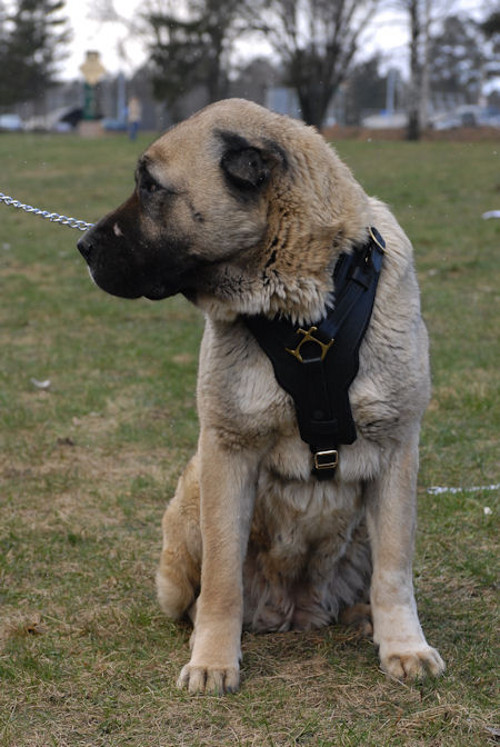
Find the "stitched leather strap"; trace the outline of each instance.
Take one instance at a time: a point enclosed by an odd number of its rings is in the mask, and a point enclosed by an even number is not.
[[[356,439],[356,431],[349,400],[348,390],[359,369],[359,349],[370,319],[382,264],[385,243],[376,228],[370,228],[368,242],[360,247],[355,247],[351,254],[341,254],[334,271],[335,307],[327,312],[325,318],[307,327],[298,327],[285,318],[269,319],[263,316],[242,317],[245,323],[271,361],[277,381],[294,399],[300,436],[310,447],[313,457],[313,472],[319,480],[333,478],[338,462],[340,445],[353,443]]]

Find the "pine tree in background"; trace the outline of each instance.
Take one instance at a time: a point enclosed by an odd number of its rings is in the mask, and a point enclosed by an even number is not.
[[[481,25],[481,27],[485,35],[489,38],[500,36],[500,7],[499,7],[489,15],[486,19]]]
[[[18,0],[13,11],[7,12],[4,5],[0,5],[0,107],[5,108],[20,102],[35,100],[43,95],[49,86],[55,82],[58,64],[64,57],[65,46],[70,38],[68,21],[62,14],[65,4],[64,0]]]
[[[229,58],[236,40],[247,31],[252,0],[187,0],[183,5],[176,0],[159,3],[154,12],[143,13],[143,20],[148,28],[151,39],[149,46],[153,71],[154,92],[158,99],[167,101],[174,119],[176,119],[177,103],[184,95],[199,85],[205,88],[208,102],[219,100],[227,95],[229,82]]]
[[[430,75],[431,89],[438,93],[462,95],[466,103],[477,104],[480,97],[485,57],[484,41],[481,37],[480,27],[469,18],[451,15],[444,20],[441,32],[432,37],[430,44]]]

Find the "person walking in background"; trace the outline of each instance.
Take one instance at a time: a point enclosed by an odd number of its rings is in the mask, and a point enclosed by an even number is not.
[[[134,140],[136,139],[142,115],[142,109],[141,104],[138,98],[132,95],[128,102],[127,121],[128,119],[128,131],[130,140]]]

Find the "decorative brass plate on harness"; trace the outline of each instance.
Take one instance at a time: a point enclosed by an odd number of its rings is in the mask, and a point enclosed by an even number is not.
[[[304,335],[295,349],[284,348],[285,350],[295,357],[301,364],[305,362],[300,352],[302,347],[305,343],[312,342],[320,346],[321,352],[319,357],[321,361],[323,361],[328,351],[335,341],[332,339],[326,344],[313,335],[313,333],[318,331],[316,326],[311,326],[307,331],[301,328],[297,329],[297,333]]]

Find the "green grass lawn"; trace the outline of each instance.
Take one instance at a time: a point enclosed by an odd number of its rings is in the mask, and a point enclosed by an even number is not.
[[[175,688],[176,675],[188,658],[189,627],[164,620],[156,604],[153,577],[161,545],[160,520],[178,475],[196,444],[195,380],[202,316],[179,297],[156,303],[115,299],[101,292],[91,282],[75,247],[79,234],[0,204],[0,746],[16,747],[127,745],[146,747],[237,745],[257,747],[372,745],[488,745],[498,743],[499,663],[498,490],[430,494],[429,486],[474,487],[500,483],[500,220],[482,221],[483,211],[500,208],[500,144],[344,142],[337,148],[367,190],[389,203],[414,243],[425,315],[431,338],[434,396],[424,423],[421,452],[419,528],[415,566],[417,597],[424,631],[446,660],[448,669],[440,681],[409,685],[389,681],[378,669],[374,645],[337,626],[309,634],[243,635],[243,689],[235,696],[192,698]],[[86,142],[71,136],[0,136],[1,191],[31,204],[94,222],[131,191],[136,156],[148,140],[131,144],[124,136]],[[51,381],[45,390],[32,381]]]

